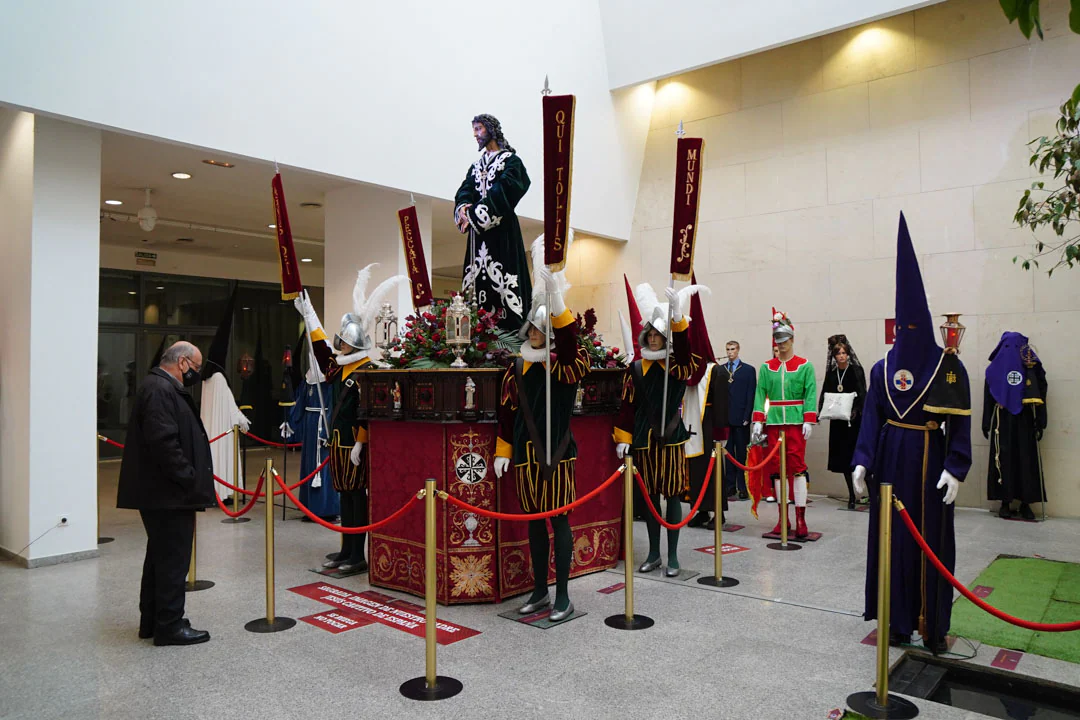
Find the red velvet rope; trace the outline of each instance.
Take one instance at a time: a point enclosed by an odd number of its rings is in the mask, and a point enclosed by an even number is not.
[[[745,471],[752,472],[763,469],[772,459],[778,452],[781,444],[777,442],[769,453],[760,464],[753,466],[748,466],[744,465],[734,458],[729,451],[725,448],[723,450],[728,459],[737,467]]]
[[[697,512],[703,501],[706,491],[709,486],[709,481],[714,469],[716,458],[714,454],[710,460],[701,489],[697,499],[690,511],[683,520],[676,524],[668,523],[659,513],[653,504],[641,474],[635,470],[635,477],[644,497],[647,506],[654,517],[661,525],[670,530],[679,530],[686,526]]]
[[[104,436],[98,435],[98,439],[103,442],[109,445],[116,447],[123,450],[125,446]]]
[[[296,448],[301,447],[302,443],[296,443],[286,444],[269,441],[254,435],[249,432],[243,432],[245,436],[262,444],[265,445],[281,449],[282,448]]]
[[[215,491],[215,498],[220,509],[228,516],[232,518],[237,518],[247,513],[254,505],[260,493],[259,492],[263,485],[265,473],[259,475],[256,491],[252,493],[249,501],[239,510],[235,513],[229,510]]]
[[[212,444],[223,438],[231,433],[233,429],[230,429],[213,438],[208,441],[211,445]]]
[[[582,497],[564,506],[550,511],[528,514],[518,514],[504,513],[478,508],[467,503],[457,498],[444,493],[440,493],[441,498],[452,504],[470,512],[493,519],[513,521],[521,521],[543,519],[566,513],[592,499],[597,496],[619,478],[623,470],[619,468],[612,475],[599,486]]]
[[[275,473],[275,479],[289,499],[311,520],[328,529],[345,534],[356,534],[367,533],[392,522],[405,514],[420,498],[414,493],[403,506],[385,519],[365,526],[347,527],[341,527],[328,522],[319,517],[306,508]]]
[[[329,456],[314,470],[308,475],[289,487],[291,489],[295,489],[312,479],[315,475],[327,465],[329,461]],[[236,492],[249,496],[255,495],[255,493],[237,487],[214,474],[215,481]],[[280,496],[283,491],[274,491],[274,496]],[[265,497],[265,493],[259,493],[257,497]],[[277,476],[276,469],[273,473]]]
[[[1034,622],[1014,617],[990,605],[975,595],[952,575],[928,545],[918,530],[905,508],[900,508],[899,513],[901,518],[922,551],[942,576],[958,591],[966,598],[981,609],[1002,620],[1013,625],[1036,631],[1047,632],[1063,632],[1080,630],[1080,621],[1057,624]]]

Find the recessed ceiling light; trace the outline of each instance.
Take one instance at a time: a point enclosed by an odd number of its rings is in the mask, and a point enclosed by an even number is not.
[[[266,226],[270,229],[276,229],[278,225],[274,224],[270,224]]]
[[[123,204],[123,202],[119,200],[109,199],[103,202],[107,205],[114,206],[118,206]]]
[[[184,180],[189,179],[193,176],[191,174],[184,172],[174,172],[170,175],[175,179]]]
[[[242,307],[242,310],[246,311],[250,310],[250,307]]]
[[[226,161],[222,161],[210,159],[204,159],[202,162],[209,165],[216,166],[214,167],[231,168],[235,165]]]
[[[314,261],[310,258],[301,258],[301,262],[308,263]]]
[[[128,291],[128,294],[131,295],[136,295],[137,293],[137,291]]]
[[[166,288],[163,286],[158,286],[157,285],[156,290],[163,290]]]
[[[318,209],[323,207],[322,203],[314,202],[301,202],[299,207],[307,209]]]

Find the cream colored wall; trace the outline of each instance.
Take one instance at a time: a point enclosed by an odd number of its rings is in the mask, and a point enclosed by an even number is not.
[[[1080,451],[1071,436],[1080,419],[1080,385],[1069,368],[1077,350],[1080,297],[1076,273],[1024,272],[1010,260],[1027,254],[1031,235],[1010,227],[1018,196],[1031,182],[1026,141],[1051,131],[1057,108],[1080,78],[1080,38],[1068,32],[1066,0],[1042,1],[1046,41],[1028,41],[1004,19],[997,0],[951,0],[941,4],[659,82],[629,245],[621,247],[601,241],[585,241],[572,253],[592,281],[573,290],[613,325],[615,309],[625,308],[621,276],[666,285],[672,223],[675,125],[683,118],[688,135],[706,138],[696,267],[699,279],[713,289],[704,306],[715,349],[732,337],[742,343],[744,359],[758,364],[769,356],[768,318],[772,304],[790,313],[797,328],[797,350],[815,362],[821,382],[827,335],[845,331],[866,367],[885,353],[883,320],[893,315],[895,235],[899,210],[906,212],[934,314],[959,310],[968,329],[962,356],[973,378],[975,460],[957,502],[984,508],[988,447],[979,430],[986,358],[1004,329],[1025,332],[1037,346],[1048,370],[1050,426],[1042,444],[1051,515],[1080,516]],[[808,459],[816,492],[842,493],[843,479],[826,471],[827,429],[821,425],[809,444]]]

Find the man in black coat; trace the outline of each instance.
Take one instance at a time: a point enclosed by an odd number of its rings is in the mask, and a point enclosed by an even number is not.
[[[745,465],[747,457],[747,448],[750,438],[750,419],[753,411],[756,388],[756,374],[754,368],[739,359],[740,344],[732,339],[726,343],[727,362],[725,367],[729,384],[729,435],[727,447],[736,460]],[[730,461],[725,459],[725,492],[730,496],[737,492],[740,499],[748,499],[745,472],[733,465]]]
[[[178,342],[165,351],[158,366],[153,368],[138,390],[129,422],[119,479],[117,508],[139,510],[148,537],[140,595],[140,639],[153,637],[155,645],[184,645],[205,642],[211,638],[208,632],[193,629],[184,617],[185,581],[190,561],[195,525],[195,512],[214,505],[213,468],[208,439],[188,388],[199,381],[202,363],[202,353],[191,343]]]

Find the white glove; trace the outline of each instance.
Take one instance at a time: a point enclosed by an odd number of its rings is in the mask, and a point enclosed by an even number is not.
[[[763,427],[763,423],[759,422],[754,422],[752,426],[751,441],[753,443],[758,444],[764,439]]]
[[[282,439],[287,439],[291,437],[294,433],[294,432],[287,422],[283,422],[279,427],[280,433]]]
[[[510,464],[510,458],[499,456],[495,458],[493,466],[494,471],[497,478],[501,478],[508,469]]]
[[[304,319],[305,326],[309,333],[313,332],[317,329],[321,329],[321,325],[310,299],[307,291],[303,290],[294,300],[294,306]]]
[[[616,443],[616,452],[617,458],[622,459],[627,455],[630,449],[630,445],[626,443]]]
[[[853,487],[856,493],[860,496],[866,493],[866,485],[865,480],[866,470],[865,466],[857,465],[854,469],[852,475],[853,483]]]
[[[237,424],[242,432],[247,432],[250,430],[251,422],[249,418],[245,415],[241,413],[239,422]]]
[[[805,440],[809,440],[812,434],[813,427],[811,423],[804,423],[802,427],[802,433]]]
[[[943,500],[944,504],[949,505],[954,502],[959,488],[959,480],[946,470],[943,470],[936,487],[939,489],[946,488]]]
[[[684,313],[678,293],[674,288],[669,287],[665,289],[665,295],[668,300],[671,313],[672,323],[681,322],[684,318]]]
[[[548,309],[551,316],[556,317],[562,314],[566,309],[566,305],[561,293],[555,290],[555,284],[554,275],[550,269],[546,265],[541,267],[538,273],[538,278],[539,282],[548,294]]]
[[[361,461],[361,454],[364,444],[361,442],[356,442],[350,452],[350,460],[354,466],[359,466]]]

